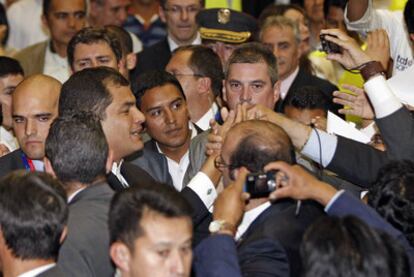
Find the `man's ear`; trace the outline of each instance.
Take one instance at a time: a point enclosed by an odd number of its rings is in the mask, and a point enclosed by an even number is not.
[[[161,5],[159,5],[159,16],[162,22],[165,23],[166,23],[167,19],[166,21],[166,16],[165,11]]]
[[[226,85],[226,80],[223,80],[222,83],[222,94],[224,102],[227,104],[227,96],[226,93],[227,95],[226,86],[225,83]]]
[[[116,266],[118,268],[122,271],[125,272],[129,272],[129,266],[131,258],[130,252],[126,245],[121,242],[114,242],[110,247],[110,255],[112,260]]]
[[[109,149],[108,154],[107,160],[106,163],[106,172],[107,174],[112,171],[113,161],[113,150]]]
[[[204,94],[209,92],[211,87],[211,79],[208,77],[202,77],[198,79],[197,84],[197,93],[200,94]]]
[[[410,33],[409,36],[411,40],[412,44],[414,44],[414,33]]]
[[[61,245],[62,245],[67,236],[68,230],[67,226],[66,225],[63,229],[62,233],[61,234],[60,239],[59,241]]]
[[[135,53],[129,53],[128,55],[127,53],[126,60],[126,68],[129,70],[133,70],[136,66],[137,58]]]
[[[276,104],[280,97],[280,87],[281,83],[279,79],[273,86],[273,102],[274,100],[273,107]]]
[[[43,13],[41,16],[41,20],[43,27],[44,25],[47,29],[51,29],[49,27],[48,21],[45,15]]]
[[[51,175],[56,178],[57,178],[56,174],[51,164],[50,160],[46,157],[43,158],[44,164],[45,172]]]

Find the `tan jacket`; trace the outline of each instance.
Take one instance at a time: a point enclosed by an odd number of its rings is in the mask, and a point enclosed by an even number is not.
[[[49,40],[41,42],[28,47],[23,49],[16,54],[14,58],[18,60],[23,68],[26,77],[31,75],[44,73],[43,72],[45,61],[46,50],[49,44]]]

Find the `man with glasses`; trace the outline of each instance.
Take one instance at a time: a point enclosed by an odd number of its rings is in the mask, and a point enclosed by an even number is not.
[[[167,27],[167,37],[154,45],[146,49],[137,55],[137,65],[131,76],[131,80],[135,80],[137,76],[148,70],[164,69],[168,62],[171,56],[171,52],[180,46],[186,45],[197,44],[201,44],[201,39],[198,33],[198,26],[195,19],[198,12],[203,8],[204,4],[202,0],[161,0],[159,14],[162,21],[166,23]]]
[[[224,77],[220,60],[217,54],[212,50],[206,47],[199,45],[189,45],[178,48],[174,51],[172,57],[167,65],[166,70],[177,78],[183,88],[191,121],[198,127],[204,131],[208,129],[210,120],[214,118],[218,111],[218,106],[215,101],[216,97],[220,95],[222,88],[222,80]]]

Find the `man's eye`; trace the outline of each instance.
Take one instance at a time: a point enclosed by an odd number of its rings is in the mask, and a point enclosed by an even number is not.
[[[182,106],[182,103],[180,102],[175,102],[177,103],[173,103],[172,108],[172,109],[177,110]]]
[[[241,84],[237,83],[230,83],[230,85],[231,89],[235,90],[239,90],[241,88]]]
[[[13,87],[14,88],[9,88],[4,91],[4,94],[7,95],[12,95],[13,92],[15,88]]]
[[[157,250],[158,255],[162,257],[163,258],[167,258],[169,256],[170,252],[169,250],[159,250],[158,252]]]
[[[56,13],[55,16],[57,19],[66,19],[68,16],[68,14],[64,13]]]
[[[76,12],[74,15],[76,19],[81,19],[85,18],[86,14],[85,12]]]
[[[13,121],[16,123],[23,123],[24,121],[24,119],[22,118],[13,118]]]
[[[51,116],[40,116],[38,119],[40,120],[38,121],[45,122],[49,121],[50,117]]]
[[[150,116],[155,117],[160,115],[161,113],[161,111],[159,110],[154,110],[150,112],[150,114],[149,112]]]
[[[108,58],[102,58],[98,60],[100,64],[108,64],[110,61],[110,59]]]

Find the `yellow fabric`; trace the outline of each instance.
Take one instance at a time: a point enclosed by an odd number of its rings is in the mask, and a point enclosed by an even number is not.
[[[229,7],[229,1],[227,0],[205,0],[205,7],[206,9],[213,8],[229,8],[238,11],[242,11],[242,5],[241,0],[231,0],[231,7]],[[255,0],[250,0],[253,1],[257,1]]]
[[[391,2],[389,6],[389,10],[395,11],[396,10],[403,10],[407,1],[408,0],[392,0],[389,2]]]

